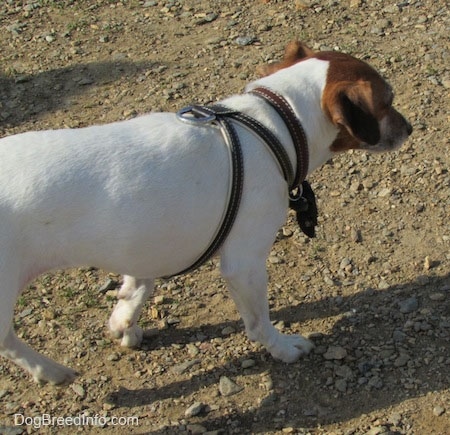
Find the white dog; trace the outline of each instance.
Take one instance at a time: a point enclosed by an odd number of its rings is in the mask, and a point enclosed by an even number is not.
[[[12,325],[14,305],[22,289],[39,274],[54,269],[90,265],[125,275],[118,302],[109,322],[110,329],[127,346],[137,346],[143,335],[136,323],[143,304],[152,293],[153,279],[174,274],[194,263],[208,246],[220,225],[226,207],[230,181],[229,155],[220,130],[210,125],[200,126],[182,122],[173,113],[154,113],[131,120],[86,128],[24,133],[0,139],[0,354],[29,371],[35,380],[56,383],[71,381],[76,372],[41,355],[17,338]],[[336,153],[351,148],[379,151],[397,149],[411,133],[411,126],[392,106],[393,94],[389,85],[368,65],[347,55],[333,52],[315,53],[295,41],[287,47],[284,61],[266,68],[266,76],[250,84],[247,90],[262,86],[271,89],[288,101],[305,131],[308,143],[310,173]],[[232,229],[219,251],[222,273],[245,324],[248,337],[263,344],[276,359],[291,363],[312,349],[312,343],[299,335],[283,335],[270,323],[267,296],[266,260],[278,229],[284,223],[289,199],[287,184],[276,160],[258,135],[233,120],[242,148],[245,174],[240,205]],[[296,157],[292,138],[281,117],[264,99],[250,92],[225,99],[221,104],[255,118],[275,135],[283,145],[295,170]]]

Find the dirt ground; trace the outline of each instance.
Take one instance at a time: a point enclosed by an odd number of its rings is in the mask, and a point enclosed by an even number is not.
[[[396,106],[411,122],[415,131],[404,147],[396,153],[379,155],[353,152],[337,157],[309,177],[318,199],[320,216],[317,239],[309,240],[300,233],[289,214],[268,261],[271,316],[280,330],[308,334],[317,346],[310,355],[291,365],[275,362],[264,349],[249,342],[213,259],[193,274],[158,282],[154,300],[146,305],[140,322],[149,332],[140,350],[125,350],[109,337],[106,324],[121,277],[108,272],[89,268],[46,274],[31,284],[17,302],[15,322],[19,336],[39,351],[81,372],[71,386],[36,385],[25,372],[1,358],[0,363],[0,433],[95,433],[172,434],[184,433],[339,434],[450,434],[450,211],[449,3],[441,0],[345,0],[249,1],[245,0],[70,1],[31,0],[0,3],[0,137],[33,129],[78,127],[128,118],[151,111],[176,110],[192,102],[207,103],[241,91],[256,75],[256,66],[279,59],[287,42],[297,37],[316,49],[336,49],[366,60],[382,72],[396,90]],[[228,396],[219,392],[226,376],[237,392]],[[85,424],[71,424],[67,417],[92,418]],[[46,417],[67,419],[47,424]]]

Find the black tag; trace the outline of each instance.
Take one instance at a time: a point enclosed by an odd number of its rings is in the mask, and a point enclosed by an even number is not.
[[[307,236],[311,238],[315,237],[315,227],[318,223],[317,216],[318,218],[318,212],[314,193],[310,185],[306,180],[302,184],[302,195],[298,199],[290,200],[290,206],[296,213],[297,221],[301,229]]]

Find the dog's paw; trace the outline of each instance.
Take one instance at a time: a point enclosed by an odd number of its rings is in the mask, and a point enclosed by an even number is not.
[[[48,362],[45,366],[38,366],[33,373],[33,379],[38,383],[50,383],[56,385],[64,384],[68,384],[72,382],[78,375],[78,373],[72,369],[64,366],[52,361],[50,365]]]
[[[288,363],[293,363],[302,356],[307,354],[314,348],[314,344],[309,340],[299,335],[291,335],[279,334],[274,344],[268,349],[271,354],[274,358],[282,361]]]
[[[136,325],[134,325],[134,326],[123,331],[122,339],[121,342],[121,346],[125,347],[134,348],[139,347],[142,341],[143,337],[143,329]]]

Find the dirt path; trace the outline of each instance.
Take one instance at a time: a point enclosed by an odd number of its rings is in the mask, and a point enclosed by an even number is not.
[[[317,238],[311,241],[302,237],[290,215],[272,251],[269,263],[271,316],[282,330],[310,334],[317,347],[311,355],[290,366],[276,362],[264,350],[247,342],[238,315],[218,273],[215,260],[191,275],[159,283],[154,304],[148,304],[141,321],[143,326],[158,332],[148,337],[140,350],[125,351],[109,338],[106,325],[120,277],[92,269],[72,270],[42,276],[18,299],[16,326],[23,339],[37,349],[81,372],[72,387],[36,386],[24,372],[0,359],[0,433],[144,433],[450,434],[450,208],[449,110],[449,24],[448,2],[432,1],[6,1],[0,5],[0,136],[28,130],[84,126],[129,118],[152,110],[176,110],[192,102],[206,103],[242,90],[246,83],[255,78],[257,66],[280,57],[287,42],[298,37],[315,49],[339,49],[365,59],[381,71],[396,89],[396,104],[415,126],[412,138],[400,151],[389,155],[370,155],[356,152],[338,157],[310,177],[319,202],[320,224]],[[20,424],[20,415],[39,426],[39,417],[92,417],[83,427],[54,422],[39,429]],[[224,376],[237,385],[239,392],[225,397],[218,391]]]

